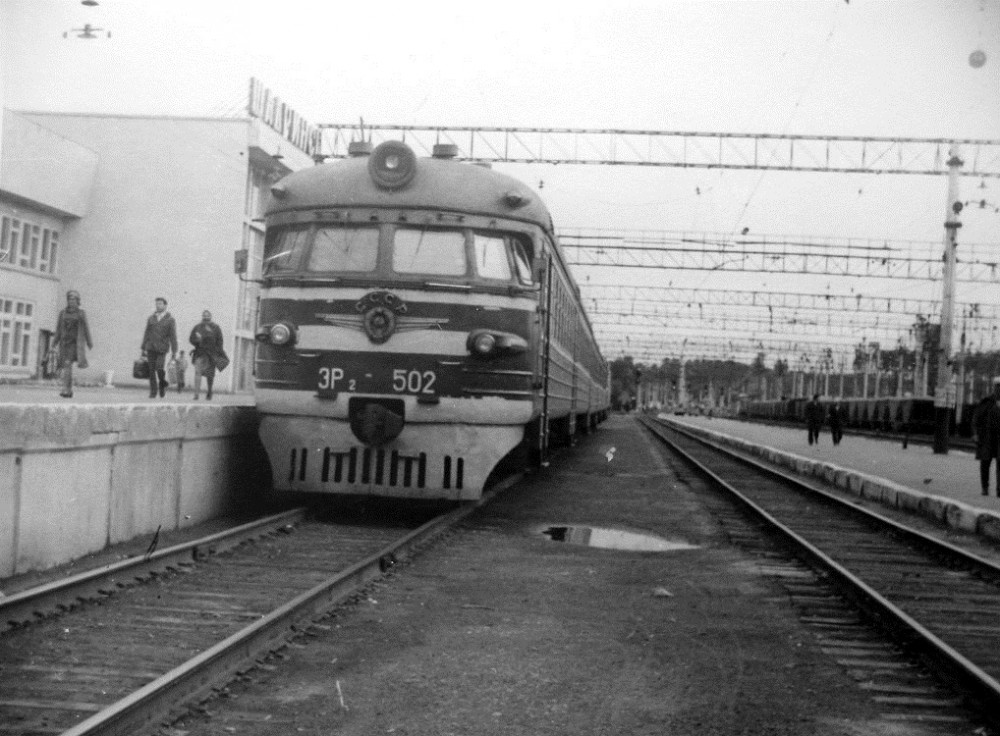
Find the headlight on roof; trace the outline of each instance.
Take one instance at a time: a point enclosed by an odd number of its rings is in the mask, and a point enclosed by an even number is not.
[[[412,180],[416,173],[417,163],[416,155],[406,144],[400,141],[387,141],[376,146],[368,160],[368,170],[373,181],[377,186],[388,189],[398,189],[404,187]]]

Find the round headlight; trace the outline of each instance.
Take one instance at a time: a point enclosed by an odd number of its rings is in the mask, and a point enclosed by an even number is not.
[[[496,339],[492,334],[486,333],[481,333],[474,338],[472,345],[473,351],[481,355],[487,355],[492,352],[496,344]]]
[[[292,339],[292,332],[288,325],[280,323],[271,327],[269,337],[270,335],[270,343],[277,345],[285,345]]]
[[[373,151],[368,161],[368,169],[373,182],[380,187],[390,189],[401,188],[410,182],[416,174],[417,164],[416,154],[402,141],[387,141],[378,145]]]

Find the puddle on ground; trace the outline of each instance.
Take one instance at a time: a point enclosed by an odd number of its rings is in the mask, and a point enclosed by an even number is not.
[[[637,551],[665,552],[697,548],[698,546],[686,542],[674,541],[648,534],[644,534],[604,528],[580,526],[550,526],[541,533],[555,541],[606,549]]]

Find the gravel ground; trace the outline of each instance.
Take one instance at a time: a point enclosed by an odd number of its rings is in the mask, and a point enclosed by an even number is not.
[[[464,525],[410,563],[398,565],[354,604],[342,606],[318,627],[206,705],[204,714],[184,718],[162,734],[396,734],[437,736],[521,734],[794,735],[922,734],[919,726],[891,722],[834,661],[821,652],[813,634],[801,626],[781,586],[759,572],[755,563],[728,543],[699,500],[703,487],[682,483],[630,417],[615,416],[544,470],[474,513]],[[551,541],[541,530],[566,524],[629,530],[694,544],[696,548],[663,553],[610,550]]]

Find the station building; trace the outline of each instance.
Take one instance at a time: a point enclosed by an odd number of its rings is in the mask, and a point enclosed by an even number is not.
[[[178,326],[179,350],[189,351],[188,334],[207,308],[222,329],[232,365],[216,379],[219,390],[251,390],[257,295],[263,244],[262,208],[270,185],[287,173],[314,164],[312,149],[301,141],[318,142],[318,136],[293,114],[272,104],[269,115],[234,118],[163,117],[4,111],[0,137],[0,380],[53,377],[55,365],[49,354],[57,317],[69,289],[80,291],[95,346],[88,353],[89,368],[75,373],[82,383],[144,384],[132,378],[132,362],[138,357],[146,319],[153,312],[155,297],[165,297]],[[245,250],[249,266],[246,274],[235,273],[234,254]]]

